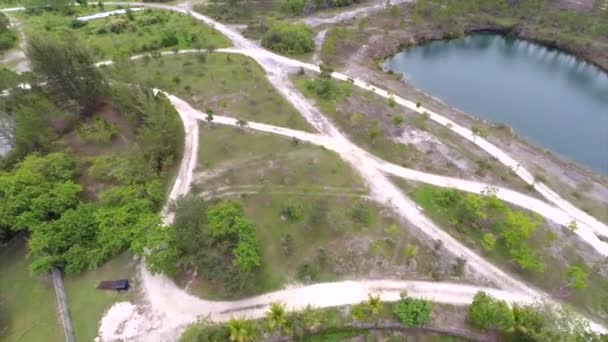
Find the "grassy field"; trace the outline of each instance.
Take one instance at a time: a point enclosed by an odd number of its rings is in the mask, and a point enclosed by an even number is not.
[[[57,307],[51,278],[44,276],[33,276],[29,273],[24,240],[16,239],[0,250],[0,341],[13,342],[63,341],[64,337],[56,311]]]
[[[324,186],[331,188],[341,188],[346,191],[361,194],[367,194],[363,183],[347,164],[342,161],[335,153],[313,145],[301,142],[297,143],[286,138],[274,135],[258,133],[244,129],[203,124],[200,133],[200,145],[197,171],[205,173],[216,174],[216,177],[204,176],[205,180],[201,189],[212,188],[216,186],[255,185],[273,184],[287,187],[291,190],[308,192],[325,191]]]
[[[545,265],[545,271],[541,272],[524,271],[510,260],[509,251],[497,242],[495,250],[489,251],[482,249],[482,231],[473,228],[464,230],[455,227],[456,208],[446,207],[439,205],[436,200],[437,188],[426,185],[416,185],[400,180],[395,180],[424,210],[426,215],[453,236],[488,259],[499,267],[552,294],[557,298],[570,303],[599,318],[604,317],[608,314],[608,281],[596,268],[606,267],[600,264],[594,265],[587,265],[570,243],[560,244],[560,238],[543,223],[528,241],[532,250],[539,253],[540,259]],[[570,265],[580,266],[586,273],[586,288],[582,290],[571,289],[568,285],[569,280],[565,272]]]
[[[367,192],[358,176],[334,153],[312,145],[294,142],[278,136],[252,133],[244,129],[201,124],[199,163],[195,176],[194,193],[213,194],[212,198],[228,198],[239,201],[244,206],[246,214],[256,225],[262,251],[263,267],[255,281],[256,287],[250,295],[278,289],[289,283],[324,281],[371,277],[400,277],[428,279],[441,273],[437,256],[407,232],[407,227],[399,223],[393,213],[365,197]],[[205,298],[223,298],[231,297],[216,286],[197,279],[189,284],[190,291]],[[184,286],[190,279],[186,276],[178,280]],[[452,271],[449,266],[446,275]]]
[[[310,127],[295,109],[277,93],[266,79],[264,71],[254,60],[244,56],[218,53],[212,53],[175,55],[134,61],[132,65],[127,66],[126,74],[131,83],[136,80],[162,89],[186,100],[197,109],[219,115],[226,115],[246,120],[255,121],[303,130],[311,131]],[[117,68],[118,73],[125,69]]]
[[[190,17],[172,12],[148,9],[128,15],[122,15],[92,20],[82,27],[76,27],[72,24],[77,17],[101,10],[90,7],[84,8],[73,6],[73,15],[66,15],[57,11],[45,11],[40,14],[29,15],[23,11],[15,14],[23,23],[27,34],[37,33],[70,34],[87,43],[93,50],[97,57],[104,59],[126,56],[153,51],[192,48],[218,48],[231,46],[229,41],[217,31]],[[107,6],[105,11],[114,9]]]
[[[106,263],[97,269],[78,275],[64,277],[64,285],[66,292],[74,330],[76,341],[92,341],[97,335],[99,322],[106,310],[110,308],[113,303],[121,301],[129,301],[133,296],[133,290],[123,293],[95,290],[98,283],[103,280],[128,279],[133,285],[136,263],[129,252],[125,252]]]

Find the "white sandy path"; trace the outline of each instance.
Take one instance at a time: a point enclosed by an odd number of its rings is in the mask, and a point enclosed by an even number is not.
[[[456,123],[422,106],[418,107],[414,102],[410,101],[356,78],[352,78],[342,73],[334,72],[331,77],[344,81],[351,80],[355,86],[372,91],[385,98],[393,98],[396,103],[420,114],[427,113],[430,119],[446,127],[475,144],[506,166],[510,168],[523,180],[527,183],[533,185],[538,192],[549,201],[563,210],[575,220],[579,226],[585,225],[597,235],[608,237],[608,226],[565,200],[544,184],[536,182],[532,174],[524,168],[521,164],[484,138],[475,136],[471,130]],[[231,40],[237,49],[233,49],[233,52],[243,53],[257,60],[265,69],[271,82],[282,93],[299,109],[296,102],[307,102],[292,91],[285,91],[290,81],[281,79],[285,70],[280,65],[305,68],[312,71],[319,72],[319,67],[310,63],[306,63],[276,54],[261,48],[258,44],[243,37],[239,32],[204,15],[180,7],[162,4],[117,2],[108,2],[105,4],[116,5],[146,7],[168,10],[186,14],[214,28]],[[311,111],[302,113],[310,120],[318,120],[317,116],[311,117]],[[329,129],[339,134],[325,118],[323,125],[329,124]],[[321,129],[322,134],[328,132]]]
[[[348,146],[345,150],[344,145],[335,139],[320,135],[292,129],[254,122],[248,122],[248,127],[254,130],[276,134],[322,146],[339,154],[346,153],[359,153],[366,158],[368,163],[373,163],[375,167],[386,173],[406,179],[442,187],[447,187],[478,194],[489,188],[496,190],[496,195],[499,199],[534,212],[551,221],[563,226],[567,226],[571,219],[564,211],[533,197],[505,188],[485,183],[432,174],[410,169],[384,161],[355,146]],[[581,239],[589,244],[602,256],[608,256],[608,244],[602,241],[589,229],[585,226],[580,226],[575,232]],[[207,115],[192,108],[189,104],[175,96],[169,95],[170,100],[178,111],[185,111],[200,120],[204,120]],[[221,116],[214,116],[213,123],[234,126],[238,126],[236,118]]]
[[[464,246],[436,226],[419,212],[413,202],[407,198],[375,167],[366,163],[370,160],[357,153],[346,153],[341,156],[353,165],[370,187],[371,193],[379,200],[383,200],[411,222],[431,237],[442,240],[446,249],[455,254],[460,254],[468,260],[468,265],[490,280],[505,288],[520,291],[531,297],[545,297],[540,292],[511,277]],[[239,48],[245,49],[244,53],[256,59],[266,70],[270,81],[311,123],[323,133],[338,140],[345,150],[354,146],[324,117],[297,92],[291,88],[281,64],[304,68],[318,72],[317,66],[280,56],[262,49],[253,42],[247,40],[234,30],[203,15],[170,5],[133,3],[111,3],[106,4],[149,7],[170,10],[187,14],[213,27],[228,37]],[[530,173],[503,152],[482,138],[476,138],[471,131],[437,114],[422,108],[417,108],[413,102],[394,96],[397,103],[420,113],[428,112],[432,120],[445,125],[449,123],[454,131],[475,143],[509,167],[513,168],[520,177],[531,184],[535,182]],[[608,227],[578,209],[541,184],[537,186],[543,195],[584,224],[588,224],[598,233],[608,234]],[[354,84],[359,87],[371,90],[384,97],[393,97],[388,92],[354,78]],[[338,73],[332,73],[333,78],[347,80],[348,76]]]

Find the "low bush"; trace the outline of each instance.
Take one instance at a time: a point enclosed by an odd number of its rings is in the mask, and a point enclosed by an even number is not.
[[[514,317],[512,311],[505,301],[497,300],[493,298],[484,292],[477,292],[471,305],[469,306],[468,319],[471,325],[479,329],[493,329],[503,331],[505,331],[513,327],[514,321]]]
[[[403,293],[400,300],[393,305],[393,313],[400,323],[407,327],[421,327],[429,321],[431,317],[432,307],[432,303],[426,300],[420,299],[415,299],[407,296],[407,293]]]

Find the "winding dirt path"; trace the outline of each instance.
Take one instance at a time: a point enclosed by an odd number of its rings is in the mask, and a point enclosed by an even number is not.
[[[536,198],[505,188],[486,183],[455,178],[428,173],[406,168],[383,160],[356,146],[346,146],[338,140],[321,135],[287,128],[254,122],[248,122],[247,127],[254,130],[283,136],[296,139],[324,147],[341,155],[345,153],[356,153],[365,158],[366,162],[387,174],[414,181],[429,184],[440,187],[454,188],[462,191],[479,194],[488,189],[495,191],[497,197],[504,201],[529,210],[538,214],[546,219],[563,226],[569,225],[571,218],[562,210],[548,204]],[[595,249],[600,255],[608,257],[608,244],[601,240],[590,230],[585,226],[581,226],[573,232]],[[195,109],[186,102],[174,96],[168,94],[170,100],[177,110],[203,121],[207,115]],[[215,115],[212,123],[234,126],[238,126],[236,118]]]
[[[140,320],[138,324],[128,324],[134,321],[120,322],[121,329],[128,327],[130,332],[135,332],[130,337],[140,340],[161,340],[174,339],[181,328],[201,316],[209,315],[215,320],[224,320],[235,315],[261,315],[265,310],[264,305],[274,301],[284,302],[292,309],[300,308],[304,305],[329,306],[355,303],[365,299],[367,293],[376,291],[384,300],[395,300],[401,289],[407,288],[412,295],[452,304],[468,304],[475,292],[481,289],[510,302],[527,302],[540,299],[550,300],[546,294],[531,287],[500,270],[447,234],[422,214],[411,200],[386,177],[385,172],[431,180],[430,175],[416,171],[396,169],[387,163],[382,163],[352,143],[300,93],[292,86],[287,73],[288,69],[302,68],[318,72],[317,66],[281,56],[265,50],[242,36],[232,28],[217,22],[201,14],[171,5],[142,3],[108,2],[109,5],[137,6],[169,10],[187,14],[218,30],[233,42],[237,49],[223,49],[227,52],[242,53],[253,58],[266,70],[269,81],[322,135],[314,138],[324,145],[330,146],[359,173],[370,189],[371,195],[378,201],[391,207],[406,220],[412,223],[432,239],[443,241],[444,248],[450,253],[466,258],[468,267],[503,289],[499,290],[449,283],[380,281],[364,281],[321,284],[275,292],[254,298],[231,302],[212,302],[193,297],[177,287],[173,281],[163,275],[152,275],[142,266],[142,290],[149,309],[145,320]],[[350,80],[355,86],[374,92],[380,96],[394,99],[397,104],[419,113],[428,113],[430,119],[445,126],[478,146],[507,166],[511,168],[526,182],[533,185],[546,198],[579,224],[579,229],[608,237],[608,227],[563,199],[544,184],[536,183],[532,175],[504,152],[484,139],[476,136],[467,128],[460,126],[444,117],[407,100],[358,79],[351,79],[342,73],[333,73],[332,77],[341,80]],[[196,159],[198,147],[198,128],[196,119],[200,112],[195,111],[182,100],[169,96],[183,121],[186,134],[186,141],[183,160],[169,197],[172,200],[188,192]],[[457,186],[470,187],[480,185],[472,182],[458,180]],[[171,222],[172,216],[165,211],[164,222]],[[603,326],[593,323],[594,330],[604,331]],[[270,130],[280,131],[285,130],[274,127],[266,127]],[[102,324],[111,318],[106,315]]]

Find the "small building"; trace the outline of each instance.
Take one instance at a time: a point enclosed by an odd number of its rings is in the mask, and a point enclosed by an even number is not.
[[[130,285],[128,279],[118,279],[120,280],[104,281],[100,282],[97,287],[98,290],[107,290],[122,291],[126,291],[129,289]]]

